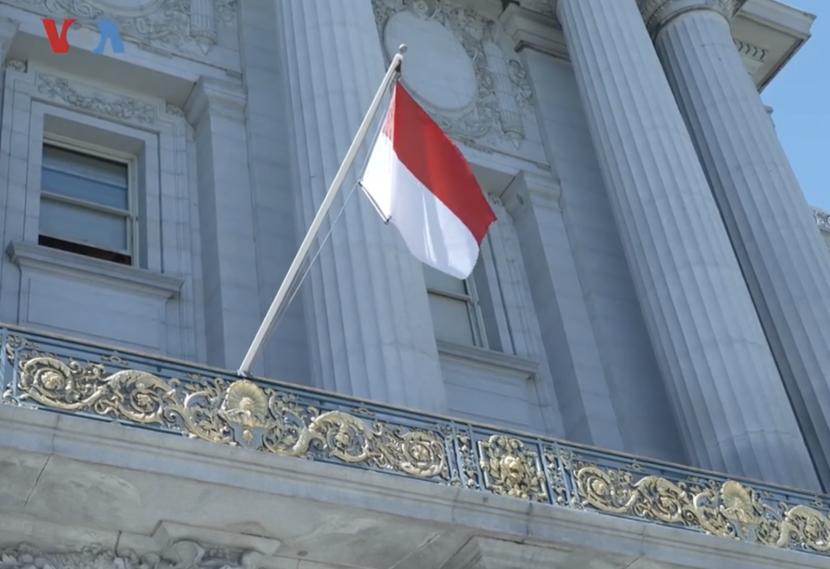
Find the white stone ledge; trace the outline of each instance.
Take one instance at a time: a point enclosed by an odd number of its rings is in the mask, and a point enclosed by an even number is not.
[[[465,346],[444,341],[438,340],[437,345],[439,354],[469,363],[502,370],[527,376],[535,374],[538,370],[538,363],[521,357],[496,351],[473,347]]]
[[[8,257],[20,267],[34,267],[54,272],[63,272],[115,285],[121,288],[130,288],[144,293],[169,299],[178,296],[184,280],[179,277],[124,265],[22,241],[10,242],[7,248]]]
[[[591,512],[574,510],[317,462],[278,456],[166,435],[120,425],[29,409],[0,406],[0,458],[5,484],[0,496],[0,520],[10,516],[38,516],[81,537],[111,530],[151,536],[162,520],[194,521],[209,530],[236,526],[257,520],[257,535],[285,543],[278,555],[291,556],[298,538],[312,561],[320,553],[309,545],[309,538],[290,535],[296,524],[317,523],[321,548],[333,547],[329,531],[342,549],[343,563],[352,566],[349,555],[364,554],[366,534],[380,541],[397,535],[399,543],[378,551],[370,566],[388,566],[411,546],[413,554],[420,554],[421,535],[440,536],[441,551],[418,567],[440,567],[473,536],[480,535],[541,547],[578,552],[581,560],[615,560],[602,567],[667,567],[751,569],[797,567],[826,569],[827,557],[744,543],[679,529]],[[375,524],[362,531],[345,531],[356,524]],[[77,532],[78,527],[88,527],[91,532]]]

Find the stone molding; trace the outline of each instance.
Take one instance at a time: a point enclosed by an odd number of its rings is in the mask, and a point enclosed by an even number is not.
[[[539,363],[516,355],[479,348],[465,346],[448,342],[437,340],[439,354],[449,357],[487,367],[501,370],[514,375],[521,375],[532,380],[539,370]]]
[[[441,569],[513,569],[517,567],[535,568],[571,566],[569,561],[573,561],[571,551],[567,549],[546,547],[525,543],[521,543],[482,536],[475,536],[468,541]],[[633,556],[625,556],[624,560],[618,559],[619,567],[627,567],[637,559]]]
[[[7,254],[11,261],[21,267],[35,267],[48,270],[68,272],[109,282],[121,287],[127,287],[145,293],[168,299],[177,297],[184,283],[182,278],[149,270],[110,262],[46,247],[32,243],[13,241],[7,248]]]
[[[733,38],[735,45],[742,57],[760,63],[764,63],[770,50],[756,45],[744,40]]]
[[[721,14],[730,21],[747,0],[637,0],[648,30],[654,35],[670,20],[685,12],[702,9],[714,11]]]
[[[234,120],[244,121],[244,114],[246,106],[246,97],[241,85],[229,80],[201,77],[191,93],[185,105],[184,112],[188,122],[192,125],[197,125],[206,111],[216,112]]]
[[[509,213],[515,215],[524,208],[529,207],[537,208],[538,207],[557,210],[561,210],[561,186],[553,177],[522,171],[513,180],[502,195],[501,199]]]
[[[505,9],[499,18],[500,23],[511,40],[515,51],[520,52],[526,48],[534,49],[556,57],[567,58],[567,46],[562,32],[557,21],[552,13],[542,11],[532,4],[528,5],[511,3],[507,5]]]

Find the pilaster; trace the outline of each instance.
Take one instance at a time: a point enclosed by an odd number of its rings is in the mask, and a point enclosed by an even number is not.
[[[656,47],[723,218],[802,431],[825,488],[830,487],[830,261],[810,209],[764,105],[735,48],[726,11],[699,10],[668,21],[656,32]]]
[[[202,245],[207,331],[208,363],[231,368],[239,364],[260,321],[256,272],[255,243],[252,225],[253,209],[248,168],[244,109],[246,102],[241,86],[234,82],[202,77],[190,95],[185,109],[188,121],[194,127],[198,173],[200,229],[202,233]]]
[[[446,409],[446,399],[422,271],[392,226],[385,226],[369,202],[358,191],[348,201],[330,239],[324,245],[304,287],[313,376],[319,385],[343,393],[425,409]],[[383,75],[385,63],[370,0],[331,2],[324,0],[289,0],[279,3],[293,139],[298,225],[304,232],[318,207]],[[367,143],[343,191],[348,196],[360,175],[369,143]]]
[[[538,308],[546,358],[550,363],[558,398],[562,403],[560,410],[566,435],[569,439],[607,448],[624,449],[619,420],[614,409],[599,350],[586,305],[560,207],[561,188],[552,178],[522,171],[508,187],[502,199],[513,218],[526,268],[530,276],[529,282],[534,303]]]
[[[19,27],[19,22],[8,18],[0,18],[0,121],[2,121],[3,112],[3,99],[5,80],[5,74],[6,60]]]
[[[696,465],[811,489],[817,486],[815,472],[714,199],[688,133],[644,25],[635,0],[559,0],[558,9],[609,198],[649,333],[685,445]]]

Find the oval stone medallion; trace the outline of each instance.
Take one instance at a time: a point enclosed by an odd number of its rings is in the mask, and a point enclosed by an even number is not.
[[[473,65],[465,49],[452,33],[438,22],[421,17],[409,11],[403,11],[394,15],[388,20],[384,32],[384,43],[389,54],[395,53],[401,43],[405,43],[408,47],[403,66],[403,79],[407,87],[422,99],[441,109],[452,110],[459,110],[473,102],[477,91],[477,82]]]

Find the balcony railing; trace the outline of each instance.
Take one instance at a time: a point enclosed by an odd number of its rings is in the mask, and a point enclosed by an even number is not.
[[[294,385],[262,380],[242,379],[228,372],[203,366],[98,346],[0,325],[0,342],[4,349],[0,372],[3,404],[114,422],[174,435],[201,439],[218,444],[246,447],[254,451],[318,461],[547,504],[553,507],[593,511],[768,546],[830,556],[830,497],[757,482],[736,479],[681,466],[586,447],[562,441],[359,400]]]

